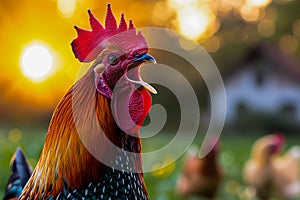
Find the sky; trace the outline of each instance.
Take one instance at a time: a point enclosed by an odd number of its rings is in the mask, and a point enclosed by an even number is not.
[[[66,91],[78,79],[78,72],[82,65],[74,56],[70,45],[71,41],[76,38],[75,25],[89,30],[87,9],[91,9],[95,16],[102,22],[105,16],[106,5],[111,2],[113,11],[118,22],[123,11],[127,20],[132,19],[136,27],[156,26],[174,29],[193,40],[202,44],[209,53],[217,53],[225,42],[220,33],[225,30],[221,18],[225,18],[231,13],[230,17],[234,17],[251,26],[255,23],[255,33],[264,38],[272,37],[275,33],[274,23],[272,21],[279,11],[273,12],[268,6],[272,4],[272,0],[213,0],[209,1],[189,0],[185,1],[181,0],[120,1],[114,0],[109,1],[91,0],[20,0],[16,1],[6,0],[0,0],[0,39],[1,47],[0,52],[1,68],[0,79],[0,121],[38,119],[42,116],[49,116]],[[294,36],[286,37],[283,43],[287,48],[298,48],[295,35],[300,36],[300,21],[295,23]],[[292,0],[277,0],[276,3],[294,2]]]
[[[0,118],[21,120],[27,117],[38,117],[43,114],[51,112],[60,99],[67,90],[75,82],[81,64],[73,55],[70,44],[72,40],[76,38],[75,30],[72,26],[76,25],[89,29],[87,9],[91,9],[101,21],[104,17],[107,2],[101,1],[76,1],[68,0],[63,2],[51,0],[42,1],[34,0],[29,1],[25,0],[16,1],[2,0],[0,4],[0,20],[1,28],[0,35],[1,51],[0,55],[1,61],[0,68],[2,73],[0,75]],[[120,11],[124,6],[125,1],[122,1],[123,5],[113,4],[114,13],[118,16],[122,13]],[[73,1],[73,7],[69,8]]]

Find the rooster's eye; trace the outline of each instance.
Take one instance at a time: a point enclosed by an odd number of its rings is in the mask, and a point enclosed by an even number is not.
[[[110,65],[114,65],[118,64],[119,60],[119,58],[115,55],[114,54],[110,54],[107,59],[107,61]]]

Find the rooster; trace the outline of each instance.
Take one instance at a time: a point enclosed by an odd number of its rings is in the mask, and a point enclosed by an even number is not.
[[[12,200],[17,199],[20,195],[24,187],[32,173],[32,168],[29,164],[23,152],[20,148],[17,148],[13,156],[12,157],[10,165],[11,170],[11,174],[7,184],[5,194],[3,200]]]
[[[149,199],[142,172],[141,155],[141,144],[139,136],[139,129],[142,125],[146,116],[150,110],[152,102],[150,93],[156,93],[155,89],[140,78],[140,65],[147,61],[155,63],[155,59],[147,53],[148,49],[145,37],[135,29],[131,19],[128,26],[122,13],[119,26],[112,12],[110,4],[108,4],[104,28],[92,13],[88,11],[90,23],[92,31],[85,30],[75,26],[78,36],[72,41],[71,45],[76,58],[83,62],[94,62],[84,75],[70,89],[62,99],[55,111],[50,122],[46,139],[38,162],[19,199],[24,200],[30,199],[34,200],[39,199]]]
[[[255,191],[256,195],[259,199],[266,200],[274,196],[281,200],[285,200],[292,199],[299,197],[300,192],[299,171],[299,160],[300,152],[299,147],[293,147],[284,155],[280,157],[279,156],[284,143],[284,139],[282,135],[278,134],[273,134],[264,136],[256,141],[253,146],[251,152],[251,158],[245,163],[243,176],[246,183]]]
[[[197,154],[191,153],[188,156],[187,160],[186,160],[183,168],[182,173],[177,182],[177,188],[181,196],[186,197],[191,196],[195,196],[204,197],[208,199],[213,199],[216,195],[220,184],[223,177],[223,173],[221,167],[218,162],[219,142],[212,138],[209,143],[209,149],[213,144],[213,147],[204,158],[199,158]]]

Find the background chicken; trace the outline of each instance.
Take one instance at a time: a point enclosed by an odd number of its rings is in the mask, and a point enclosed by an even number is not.
[[[32,173],[32,169],[27,160],[26,159],[24,154],[20,148],[17,148],[13,156],[12,157],[10,166],[11,170],[11,174],[6,187],[5,195],[3,199],[4,200],[10,200],[17,199],[20,195],[22,191],[22,190],[30,177]]]
[[[219,164],[218,159],[219,146],[219,142],[214,139],[210,141],[208,146],[214,145],[213,147],[205,157],[199,159],[198,153],[194,152],[190,152],[187,159],[184,164],[183,168],[182,173],[177,182],[177,188],[180,195],[184,197],[193,196],[199,196],[204,197],[208,199],[213,199],[216,195],[221,181],[223,176],[223,173]]]
[[[274,196],[281,200],[288,199],[292,199],[299,196],[300,192],[299,173],[299,163],[300,149],[297,147],[293,147],[283,156],[279,157],[282,147],[284,143],[284,139],[282,135],[278,134],[272,134],[263,137],[257,140],[254,144],[251,151],[251,158],[245,163],[244,170],[244,180],[250,187],[254,189],[258,198],[263,199],[268,199],[272,196]]]
[[[151,97],[148,91],[156,92],[150,85],[142,81],[139,72],[140,65],[146,61],[156,62],[150,55],[146,54],[148,49],[146,41],[141,32],[137,33],[131,20],[128,27],[122,14],[119,26],[118,27],[110,6],[108,5],[104,28],[89,10],[91,32],[75,26],[78,36],[71,44],[75,55],[81,62],[95,61],[92,66],[81,79],[75,83],[63,98],[57,107],[52,117],[43,149],[39,160],[19,199],[149,199],[143,178],[140,153],[141,149],[139,134],[139,128],[142,124],[151,107]]]

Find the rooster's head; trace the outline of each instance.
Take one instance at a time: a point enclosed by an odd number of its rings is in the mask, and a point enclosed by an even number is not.
[[[271,155],[275,155],[280,153],[284,144],[284,137],[279,133],[275,133],[271,135],[272,137],[272,139],[268,147],[268,151]]]
[[[258,139],[254,144],[252,148],[252,157],[258,160],[262,163],[269,162],[272,157],[276,156],[281,153],[281,151],[284,145],[284,137],[279,133],[276,133],[272,134],[266,135]]]
[[[120,128],[126,131],[132,132],[136,132],[136,128],[141,126],[151,107],[152,101],[149,92],[156,94],[156,90],[150,85],[142,80],[140,76],[140,67],[142,63],[150,61],[156,63],[155,59],[147,53],[148,47],[145,37],[141,33],[136,31],[130,19],[128,27],[122,13],[120,23],[118,26],[111,9],[110,4],[108,4],[105,22],[105,29],[89,10],[90,23],[92,31],[84,30],[75,26],[78,36],[71,44],[75,55],[81,62],[86,62],[95,61],[93,65],[95,76],[95,85],[98,92],[111,100],[112,109],[115,120]]]

